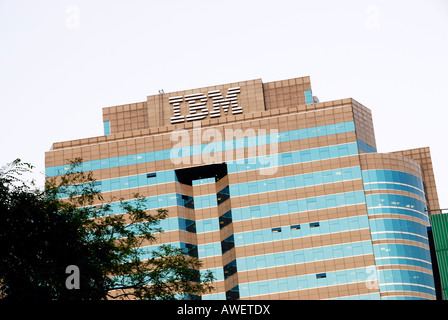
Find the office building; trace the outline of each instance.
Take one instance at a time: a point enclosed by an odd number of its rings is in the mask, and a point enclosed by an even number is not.
[[[53,176],[64,173],[67,168],[67,159],[82,158],[84,171],[92,171],[105,197],[132,199],[134,192],[146,196],[149,210],[169,209],[169,217],[160,224],[165,232],[159,235],[157,244],[169,243],[180,247],[203,262],[203,270],[212,270],[216,279],[214,293],[201,296],[203,300],[222,299],[435,299],[436,295],[427,229],[430,225],[429,210],[439,207],[429,148],[424,148],[386,153],[377,153],[371,110],[351,98],[322,102],[312,93],[309,76],[292,79],[263,83],[261,79],[240,82],[148,96],[145,101],[103,108],[104,136],[55,143],[46,155],[46,175]],[[391,139],[402,139],[391,128]],[[113,205],[115,215],[120,213],[118,207]]]

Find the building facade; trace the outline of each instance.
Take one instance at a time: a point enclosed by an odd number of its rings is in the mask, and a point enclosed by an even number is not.
[[[46,176],[64,174],[69,159],[83,158],[83,171],[92,171],[105,198],[132,199],[135,192],[145,196],[149,210],[169,209],[169,217],[160,224],[165,232],[158,236],[158,242],[144,249],[150,250],[163,243],[169,243],[180,247],[203,262],[203,270],[212,270],[216,279],[214,292],[200,297],[204,299],[432,299],[436,297],[427,229],[430,225],[429,209],[439,207],[429,149],[425,148],[389,153],[377,153],[371,110],[351,98],[320,103],[313,95],[309,76],[293,79],[264,83],[260,79],[149,96],[146,101],[125,105],[103,108],[104,136],[55,143],[46,156]],[[113,202],[114,214],[122,214]]]
[[[433,244],[435,255],[432,255],[433,263],[437,263],[438,270],[436,270],[435,274],[436,286],[439,278],[440,280],[438,284],[440,288],[440,293],[438,299],[448,300],[448,232],[447,234],[448,226],[448,214],[441,211],[434,210],[437,211],[430,215],[431,225],[431,229]],[[436,275],[438,272],[438,278]]]

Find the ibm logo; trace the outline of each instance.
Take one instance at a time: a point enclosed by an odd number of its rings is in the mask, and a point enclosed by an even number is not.
[[[173,105],[174,116],[170,118],[172,124],[181,123],[187,121],[203,120],[209,113],[211,119],[212,118],[221,117],[221,106],[227,116],[230,107],[232,110],[232,114],[242,114],[242,107],[238,105],[238,101],[237,96],[240,92],[240,87],[234,87],[227,90],[226,98],[224,98],[219,90],[208,91],[208,97],[204,93],[199,93],[182,96],[170,97],[168,102]],[[180,105],[185,100],[189,106],[189,114],[185,116],[181,114]],[[209,112],[206,106],[208,98],[212,98],[213,104],[213,110]]]

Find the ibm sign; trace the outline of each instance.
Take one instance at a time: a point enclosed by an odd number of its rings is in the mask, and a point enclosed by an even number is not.
[[[209,113],[211,119],[212,118],[221,117],[221,106],[227,116],[230,107],[233,115],[242,113],[242,107],[238,105],[238,101],[237,96],[240,92],[240,87],[236,87],[227,89],[227,94],[225,98],[221,94],[220,90],[209,91],[207,97],[204,93],[199,93],[182,96],[170,97],[168,102],[173,105],[174,116],[170,118],[172,124],[181,123],[187,121],[203,120]],[[184,101],[188,103],[189,107],[189,114],[185,116],[181,115],[180,106]],[[209,98],[212,98],[213,108],[214,109],[209,112],[206,105]]]

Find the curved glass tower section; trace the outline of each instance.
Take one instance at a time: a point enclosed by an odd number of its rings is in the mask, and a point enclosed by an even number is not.
[[[377,274],[381,299],[435,299],[435,291],[427,229],[430,224],[426,203],[424,185],[419,164],[411,159],[399,155],[387,154],[362,154],[360,159],[364,165],[362,172],[369,222],[371,233]]]

